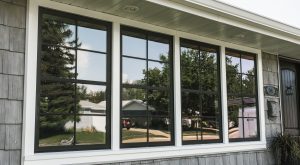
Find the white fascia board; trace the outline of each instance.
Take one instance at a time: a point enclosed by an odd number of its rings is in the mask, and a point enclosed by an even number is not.
[[[178,0],[145,0],[159,5],[160,5],[191,14],[208,19],[237,27],[255,32],[276,38],[291,42],[300,45],[300,29],[295,28],[282,23],[280,23],[252,13],[218,2],[217,1],[205,0],[201,3],[195,0],[188,0],[180,1],[180,3],[174,1]],[[196,9],[201,7],[207,9],[205,10]],[[204,2],[210,2],[208,3],[202,3]],[[210,10],[210,12],[207,11]]]

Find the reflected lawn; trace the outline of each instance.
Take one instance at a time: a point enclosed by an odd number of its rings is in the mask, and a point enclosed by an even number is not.
[[[78,132],[76,133],[77,143],[105,143],[105,133],[103,132]],[[62,145],[61,142],[62,141],[68,140],[72,139],[73,136],[68,133],[63,134],[57,135],[47,137],[39,140],[39,145],[42,146],[55,146]]]
[[[125,140],[139,138],[143,138],[147,137],[146,132],[137,131],[129,130],[124,130],[126,129],[122,130],[122,139]],[[157,135],[149,133],[149,137],[164,137],[166,136],[158,135]]]

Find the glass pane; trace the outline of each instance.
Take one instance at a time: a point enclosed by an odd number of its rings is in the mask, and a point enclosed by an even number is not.
[[[242,88],[243,96],[247,96],[251,97],[256,96],[256,81],[255,76],[247,75],[242,75]]]
[[[182,131],[183,141],[188,141],[199,140],[197,139],[201,140],[201,134],[198,138],[199,125],[199,121],[198,117],[192,116],[183,116],[182,119]]]
[[[230,94],[241,94],[242,91],[241,87],[241,83],[242,75],[237,73],[228,72],[226,73],[227,81],[227,93]]]
[[[182,92],[182,115],[191,116],[199,116],[200,114],[200,109],[201,107],[200,102],[200,98],[199,94],[186,92]]]
[[[168,64],[166,63],[153,62],[149,61],[148,64],[148,86],[170,86],[170,69]]]
[[[219,113],[219,99],[217,95],[213,94],[206,94],[202,95],[202,103],[201,101],[202,107],[202,115],[205,116],[217,116]]]
[[[207,71],[203,73],[200,75],[201,87],[204,92],[218,92],[219,84],[220,82],[218,76],[218,72],[216,71],[210,70],[212,71]]]
[[[243,117],[242,99],[238,96],[237,97],[233,96],[229,96],[228,99],[227,103],[228,107],[228,113],[229,123],[231,123],[233,125],[237,123],[236,118],[239,117]]]
[[[252,75],[256,74],[254,72],[254,64],[255,66],[254,58],[255,57],[251,56],[242,55],[242,60],[241,58],[242,66],[242,73],[246,74],[250,74]]]
[[[39,118],[39,147],[54,146],[63,146],[72,145],[74,142],[74,116],[72,115],[49,115],[45,116],[41,115]]]
[[[199,68],[195,67],[183,67],[185,66],[181,67],[181,87],[184,89],[191,89],[198,90],[200,87],[200,81]]]
[[[78,111],[78,113],[83,114],[90,114],[105,115],[106,113],[106,86],[96,85],[81,84],[77,84],[77,100],[79,100]]]
[[[169,53],[169,44],[153,41],[149,40],[148,43],[148,57],[149,59],[158,60],[166,62],[168,61]]]
[[[75,84],[73,83],[61,83],[53,82],[41,81],[40,92],[40,109],[39,113],[43,114],[46,113],[58,114],[67,113],[73,113],[75,110]]]
[[[106,116],[87,116],[81,115],[77,117],[76,126],[76,144],[80,145],[99,144],[105,144],[106,142]]]
[[[122,70],[123,71],[122,76],[122,82],[128,84],[146,84],[146,60],[141,60],[129,58],[123,57]]]
[[[244,106],[243,109],[243,117],[256,117],[257,115],[256,99],[257,98],[245,98],[244,96],[243,100],[244,104],[242,105]]]
[[[144,89],[128,88],[123,88],[122,93],[122,115],[129,116],[143,116],[147,115],[147,107],[146,96],[146,92]]]
[[[220,134],[219,124],[220,124],[217,118],[202,118],[201,125],[201,130],[200,132],[199,130],[199,135],[201,131],[202,137],[202,140],[216,140],[220,139],[220,135],[219,132]]]
[[[41,62],[40,67],[41,75],[44,76],[52,76],[60,78],[72,79],[75,78],[75,51],[71,49],[61,48],[63,47],[48,46],[44,45],[42,46],[41,57]]]
[[[241,69],[240,54],[236,53],[228,52],[226,50],[226,68],[227,72],[237,73],[241,73]]]
[[[210,72],[215,71],[217,71],[218,67],[217,58],[217,53],[210,52],[202,50],[200,50],[200,56],[199,63],[200,61],[200,66],[202,73],[204,73],[208,71]]]
[[[229,138],[232,139],[241,138],[245,137],[243,135],[243,118],[234,118],[236,119],[231,119],[235,122],[229,121]]]
[[[149,113],[152,115],[159,116],[168,116],[169,114],[170,108],[170,104],[169,91],[165,91],[149,90],[148,95],[148,101],[147,99]]]
[[[257,133],[257,119],[255,118],[244,118],[244,137],[247,138],[256,138],[258,134]]]
[[[78,31],[78,47],[82,49],[93,50],[95,51],[106,52],[107,48],[107,32],[103,30],[98,29],[94,29],[98,27],[94,27],[95,25],[79,22]],[[81,25],[82,24],[84,25]],[[83,27],[84,26],[86,27]]]
[[[198,68],[199,64],[199,52],[198,48],[193,48],[181,47],[181,66],[191,67],[194,68]]]
[[[122,131],[122,143],[134,143],[147,142],[147,118],[143,117],[124,117],[121,119]]]
[[[106,71],[107,73],[106,66],[106,55],[95,53],[84,51],[77,51],[77,67],[78,77],[76,78],[83,80],[100,81],[105,82],[106,80]]]
[[[171,129],[170,131],[171,126],[171,122],[169,118],[165,117],[159,117],[161,118],[156,117],[154,118],[150,118],[149,129],[149,142],[164,142],[171,141]]]
[[[76,32],[75,31],[75,21],[69,19],[56,16],[49,15],[47,14],[43,14],[43,18],[41,28],[42,26],[42,33],[41,35],[42,39],[42,43],[52,44],[55,45],[68,46],[75,47],[75,36]]]
[[[135,57],[146,58],[146,51],[147,53],[146,46],[146,40],[144,39],[138,38],[122,35],[122,55],[125,55]]]

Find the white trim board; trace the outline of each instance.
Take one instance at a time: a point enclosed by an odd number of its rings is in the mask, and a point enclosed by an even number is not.
[[[46,165],[65,164],[96,163],[112,162],[173,157],[178,157],[194,155],[211,154],[266,149],[266,142],[265,133],[263,85],[262,76],[262,59],[260,50],[195,35],[152,25],[111,15],[64,4],[48,0],[28,0],[27,25],[25,67],[24,112],[23,143],[22,163],[26,165],[38,165],[42,164]],[[253,142],[241,142],[229,143],[227,138],[223,138],[224,142],[215,144],[187,145],[182,146],[181,140],[180,121],[175,126],[175,146],[122,149],[119,148],[119,125],[112,122],[112,149],[106,150],[78,151],[43,153],[34,153],[35,118],[36,94],[36,80],[38,33],[38,11],[39,7],[44,7],[67,12],[102,20],[113,22],[112,54],[113,63],[112,68],[113,74],[120,75],[120,56],[119,52],[120,46],[120,25],[127,25],[152,31],[168,34],[174,36],[174,82],[174,90],[175,118],[179,121],[181,117],[180,94],[180,68],[175,66],[180,64],[179,53],[180,47],[179,38],[184,38],[221,46],[222,51],[221,56],[221,71],[227,67],[224,65],[225,53],[224,54],[225,47],[243,51],[251,52],[257,54],[258,84],[260,123],[260,130],[261,140]],[[115,116],[119,117],[119,89],[119,76],[112,78],[112,116],[115,115],[112,121],[116,121]],[[222,85],[222,96],[226,95],[226,86]],[[221,82],[226,84],[226,76],[222,75]],[[224,103],[222,107],[223,115],[227,108]],[[222,118],[226,122],[227,115],[226,113]],[[227,130],[223,125],[224,136]]]

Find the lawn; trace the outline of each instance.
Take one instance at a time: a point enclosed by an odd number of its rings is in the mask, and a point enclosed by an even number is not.
[[[105,133],[101,132],[77,132],[76,134],[76,138],[77,144],[101,144],[105,143]],[[39,140],[40,146],[47,146],[58,145],[62,145],[59,143],[63,140],[69,140],[71,139],[73,135],[68,133],[63,134],[57,135],[47,137]]]
[[[101,132],[77,132],[76,135],[76,140],[77,144],[104,144],[105,142],[105,133]],[[71,139],[73,135],[68,133],[63,133],[65,134],[56,135],[47,137],[39,140],[40,147],[41,146],[47,146],[62,145],[60,144],[62,140],[69,140]],[[143,138],[147,137],[146,133],[141,132],[137,131],[131,131],[123,130],[123,135],[122,139],[125,140],[137,138]],[[149,137],[165,137],[159,135],[149,134]]]

